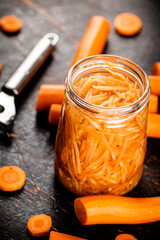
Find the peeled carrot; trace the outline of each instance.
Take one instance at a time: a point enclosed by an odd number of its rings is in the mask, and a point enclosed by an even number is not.
[[[40,215],[36,215],[30,218],[27,224],[27,228],[29,232],[32,236],[39,237],[43,236],[48,235],[52,225],[52,221],[50,216],[43,214],[38,214]]]
[[[140,198],[125,197],[121,196],[105,195],[94,195],[82,197],[75,199],[74,206],[77,217],[81,223],[81,224],[85,225],[102,224],[139,224],[146,223],[155,222],[160,220],[160,197]]]
[[[49,111],[49,115],[48,119],[50,124],[58,124],[61,113],[62,105],[60,104],[52,104],[50,107]]]
[[[105,17],[101,16],[93,16],[90,20],[87,27],[82,39],[81,40],[75,55],[73,60],[72,65],[80,60],[84,58],[92,55],[101,54],[103,50],[107,40],[110,30],[110,23]]]
[[[149,112],[152,113],[157,113],[158,111],[158,96],[153,94],[150,95],[149,104]]]
[[[116,31],[120,34],[126,36],[132,36],[140,32],[140,31],[142,27],[142,22],[140,18],[134,14],[126,12],[125,12],[116,16],[115,20],[114,21],[114,26]]]
[[[149,77],[148,75],[151,87],[151,93],[155,94],[156,95],[160,96],[160,76],[158,75],[150,75]]]
[[[134,235],[128,234],[127,234],[123,233],[125,234],[120,234],[114,239],[117,240],[136,240],[138,239],[133,236]]]
[[[147,136],[150,137],[156,138],[160,138],[160,114],[155,114],[149,113],[148,115],[148,119]]]
[[[49,240],[86,240],[83,238],[81,238],[65,234],[59,232],[52,231],[50,232],[50,236]]]
[[[160,75],[160,62],[155,62],[152,67],[152,75]]]
[[[8,191],[10,192],[15,191],[20,189],[24,186],[25,182],[26,176],[25,172],[20,168],[16,166],[5,166],[0,168],[0,190],[4,191]]]
[[[51,104],[62,104],[63,100],[64,90],[65,89],[64,85],[59,85],[50,84],[46,85],[41,85],[37,100],[36,105],[36,109],[37,111],[48,110]]]
[[[13,33],[19,31],[22,27],[22,21],[18,18],[14,16],[5,16],[1,18],[0,21],[0,25],[2,30],[9,33]]]

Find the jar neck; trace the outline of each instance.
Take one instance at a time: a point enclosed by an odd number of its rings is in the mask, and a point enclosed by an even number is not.
[[[97,114],[103,114],[116,117],[130,114],[142,109],[143,109],[148,102],[150,95],[150,84],[147,75],[142,68],[135,63],[131,61],[124,58],[118,56],[108,55],[102,54],[104,55],[97,55],[86,58],[80,61],[73,65],[69,71],[65,81],[66,85],[66,90],[72,102],[77,105],[81,108],[87,111]],[[89,74],[104,72],[104,67],[106,67],[106,62],[110,62],[116,65],[112,67],[112,71],[116,72],[120,72],[125,75],[129,76],[129,78],[136,80],[141,85],[142,89],[142,93],[139,99],[131,104],[125,106],[119,107],[102,107],[88,102],[83,99],[74,91],[73,86],[74,81]]]

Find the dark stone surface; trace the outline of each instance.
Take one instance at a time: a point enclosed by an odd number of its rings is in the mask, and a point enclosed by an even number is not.
[[[112,28],[108,43],[104,52],[109,54],[113,54],[125,57],[134,61],[146,70],[147,74],[151,74],[151,67],[154,62],[160,60],[160,2],[157,0],[136,0],[132,1],[128,0],[83,0],[79,1],[69,0],[58,1],[40,0],[35,1],[29,0],[0,0],[0,16],[12,14],[18,16],[23,22],[23,28],[21,32],[15,35],[9,36],[0,31],[0,60],[3,66],[0,82],[0,87],[4,83],[31,48],[45,33],[52,31],[59,34],[60,40],[56,50],[37,74],[19,99],[19,106],[13,130],[18,137],[14,138],[10,144],[1,139],[0,146],[0,166],[9,165],[16,165],[25,170],[27,177],[25,187],[20,191],[13,193],[8,193],[0,192],[0,240],[25,240],[34,239],[27,233],[26,228],[28,219],[33,215],[43,213],[48,214],[52,217],[53,225],[52,229],[57,229],[58,231],[86,238],[90,240],[105,239],[111,240],[115,239],[116,235],[122,232],[131,233],[140,240],[148,239],[159,240],[160,232],[160,223],[126,226],[128,225],[81,226],[76,218],[73,207],[74,196],[62,187],[56,178],[54,172],[53,162],[54,156],[54,144],[57,127],[51,127],[47,122],[47,114],[37,116],[35,110],[35,104],[39,88],[42,83],[64,83],[64,78],[71,63],[77,45],[83,34],[87,24],[91,16],[97,14],[107,17],[112,23],[116,15],[121,12],[128,11],[136,14],[140,16],[143,22],[143,28],[140,34],[132,38],[119,36]],[[128,195],[138,197],[160,195],[160,140],[156,139],[148,139],[148,148],[145,161],[143,176],[138,186]]]

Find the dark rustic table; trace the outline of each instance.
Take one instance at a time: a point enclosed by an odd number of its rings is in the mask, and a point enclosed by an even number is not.
[[[69,0],[33,0],[0,0],[0,16],[12,14],[18,16],[23,22],[23,28],[21,32],[15,35],[9,36],[0,31],[0,60],[3,66],[0,82],[0,87],[14,70],[35,43],[45,34],[49,32],[59,33],[60,41],[52,56],[46,62],[23,93],[19,99],[18,109],[13,131],[18,136],[9,143],[2,138],[0,144],[0,166],[11,165],[16,165],[22,168],[26,173],[27,177],[25,186],[22,190],[12,193],[0,192],[0,240],[22,240],[34,239],[28,233],[26,229],[27,222],[30,217],[36,214],[45,213],[52,217],[53,225],[51,229],[81,237],[85,237],[90,240],[98,239],[105,240],[114,240],[117,234],[125,232],[133,234],[138,240],[151,239],[155,240],[160,239],[160,222],[150,224],[134,225],[129,226],[125,225],[113,225],[83,226],[78,222],[73,209],[74,196],[61,186],[55,176],[53,164],[54,158],[54,145],[57,128],[47,123],[47,114],[37,115],[35,111],[35,104],[40,85],[46,83],[58,83],[63,84],[65,76],[69,67],[79,41],[83,34],[89,20],[92,15],[102,15],[109,19],[112,24],[116,15],[121,12],[131,12],[140,16],[143,22],[143,28],[140,34],[132,38],[119,36],[112,28],[107,45],[104,52],[109,54],[113,54],[125,57],[136,62],[149,74],[151,74],[151,66],[156,61],[160,61],[160,4],[159,0],[136,0],[132,1],[126,0],[83,0],[79,1]],[[143,176],[138,185],[128,196],[140,197],[155,196],[160,195],[160,140],[156,139],[148,139],[148,147],[145,160]]]

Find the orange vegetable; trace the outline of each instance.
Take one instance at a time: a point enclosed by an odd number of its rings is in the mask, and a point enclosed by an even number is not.
[[[150,81],[151,89],[151,93],[155,94],[156,95],[160,96],[160,76],[158,75],[152,75],[148,76]]]
[[[156,62],[153,64],[152,71],[152,75],[160,75],[160,62]]]
[[[22,21],[18,18],[14,16],[5,16],[1,18],[0,23],[1,29],[6,32],[10,33],[14,33],[18,31],[22,28]]]
[[[101,16],[93,16],[90,20],[87,27],[82,39],[81,40],[75,55],[73,60],[72,65],[82,59],[89,56],[98,54],[102,53],[108,37],[110,30],[110,23],[105,17]]]
[[[47,85],[41,85],[37,100],[36,105],[36,110],[38,111],[47,110],[49,109],[51,104],[62,104],[63,100],[64,90],[65,89],[64,85],[59,85],[49,84]]]
[[[124,13],[120,13],[122,14],[117,15],[114,21],[114,26],[116,31],[120,34],[126,36],[132,36],[140,32],[140,31],[142,27],[142,22],[140,18],[134,14],[126,12]]]
[[[95,195],[89,196],[82,197],[75,199],[74,206],[76,214],[79,220],[83,225],[102,224],[139,224],[146,223],[155,222],[160,220],[160,197],[140,198],[125,197],[121,196],[105,195]]]
[[[52,221],[50,216],[43,214],[38,214],[40,215],[36,215],[30,218],[27,224],[27,228],[29,232],[32,236],[39,237],[43,236],[48,235],[52,225]]]
[[[138,239],[133,236],[134,235],[128,234],[127,234],[123,233],[125,234],[120,234],[114,239],[117,240],[136,240]]]
[[[152,113],[157,113],[158,111],[158,96],[153,94],[150,95],[149,104],[149,112]]]
[[[10,191],[8,192],[15,191],[21,189],[24,185],[25,183],[26,175],[24,171],[20,168],[16,166],[5,166],[0,168],[0,190],[5,191]]]
[[[49,119],[48,119],[50,124],[58,124],[61,113],[62,105],[58,104],[53,104],[50,106],[49,115]]]
[[[49,240],[86,240],[83,238],[81,238],[65,234],[59,232],[52,231],[50,232],[50,236]]]
[[[160,114],[155,114],[149,113],[148,116],[148,121],[147,136],[150,137],[156,138],[160,138]]]

